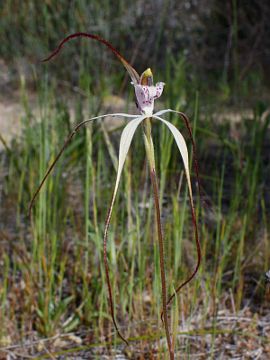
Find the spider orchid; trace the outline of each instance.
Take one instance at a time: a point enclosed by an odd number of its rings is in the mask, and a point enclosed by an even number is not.
[[[46,172],[44,177],[34,194],[29,207],[29,215],[35,200],[39,192],[54,166],[73,137],[81,127],[94,120],[110,117],[124,117],[130,120],[121,134],[119,150],[118,167],[114,189],[105,224],[103,243],[103,253],[107,285],[108,289],[108,299],[113,323],[118,334],[123,341],[128,344],[118,328],[114,312],[114,308],[107,255],[107,240],[109,227],[113,208],[117,193],[124,164],[134,135],[139,125],[143,125],[143,134],[146,153],[149,165],[151,181],[153,189],[155,209],[156,213],[160,260],[160,270],[162,290],[162,313],[161,317],[164,324],[170,359],[174,359],[174,353],[169,329],[168,318],[168,306],[181,288],[191,281],[198,271],[201,259],[201,252],[194,206],[190,176],[188,152],[185,140],[179,130],[172,124],[160,116],[169,113],[174,113],[179,115],[184,121],[185,126],[187,127],[193,148],[195,170],[198,184],[200,188],[195,144],[193,140],[191,127],[188,118],[184,113],[169,109],[159,111],[154,114],[154,101],[160,97],[163,91],[165,85],[162,81],[154,85],[152,71],[148,68],[139,76],[136,71],[111,44],[97,35],[85,33],[76,33],[70,35],[64,39],[52,53],[42,61],[47,61],[57,55],[65,43],[74,38],[81,37],[89,38],[100,42],[106,46],[115,54],[125,67],[131,78],[131,83],[134,87],[137,107],[141,114],[133,115],[123,113],[105,114],[88,119],[78,124],[66,140],[62,148]],[[168,298],[167,293],[164,259],[164,245],[158,191],[158,186],[155,163],[154,148],[151,133],[152,121],[153,119],[161,121],[169,129],[173,136],[182,158],[187,182],[192,219],[194,230],[198,260],[195,269],[184,283],[177,287],[174,293]]]

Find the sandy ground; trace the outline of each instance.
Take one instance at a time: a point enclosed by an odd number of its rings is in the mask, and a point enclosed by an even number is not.
[[[21,120],[20,120],[24,113],[24,109],[21,103],[19,91],[14,90],[14,79],[16,78],[17,74],[14,75],[9,67],[2,58],[0,61],[0,150],[2,150],[5,143],[9,144],[12,138],[18,136],[21,128]]]
[[[0,97],[0,151],[4,148],[5,144],[9,145],[12,139],[20,136],[22,127],[22,119],[25,115],[25,111],[19,94],[15,92],[11,94],[8,92],[5,93],[1,92]],[[120,112],[124,112],[126,107],[124,100],[116,96],[110,96],[104,100],[104,109],[103,113]],[[27,97],[28,104],[34,116],[38,119],[39,115],[39,112],[36,95],[32,93],[28,92]],[[115,118],[107,118],[103,121],[108,131],[113,129],[113,128],[121,126],[123,119]],[[72,121],[74,121],[75,115],[75,104],[71,101],[69,101],[69,111]],[[84,112],[84,120],[97,114],[88,114],[86,110]],[[137,110],[133,107],[128,113],[136,114]]]
[[[13,138],[20,136],[22,127],[22,119],[25,114],[22,98],[21,83],[22,80],[29,84],[33,83],[33,77],[32,70],[28,62],[22,60],[11,68],[7,64],[4,60],[0,58],[0,151],[4,148],[5,144],[8,146]],[[117,96],[108,96],[104,100],[102,113],[122,112],[126,112],[126,105],[125,100]],[[39,115],[39,111],[37,99],[37,95],[32,91],[26,90],[27,101],[32,114],[38,119]],[[68,99],[67,104],[71,118],[72,122],[75,117],[75,104],[73,98],[73,92],[77,93],[79,89],[72,89],[69,83],[64,85],[69,89],[66,95]],[[110,118],[106,118],[104,122],[108,130],[109,130],[122,124],[122,119]],[[135,105],[132,104],[129,109],[129,113],[136,114],[137,112]],[[95,115],[97,114],[89,114],[87,110],[85,110],[83,120]]]
[[[13,138],[19,136],[21,131],[21,120],[25,113],[23,107],[20,103],[19,96],[15,95],[10,96],[2,95],[0,98],[0,150],[2,150],[4,146],[4,141],[8,146]]]

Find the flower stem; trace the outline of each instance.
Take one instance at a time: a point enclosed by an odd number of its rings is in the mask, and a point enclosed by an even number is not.
[[[168,317],[167,306],[167,300],[166,277],[165,271],[164,250],[164,245],[163,234],[162,230],[160,209],[159,200],[159,195],[157,179],[155,168],[155,164],[154,151],[153,143],[151,135],[151,123],[148,117],[144,122],[144,137],[146,152],[149,164],[151,181],[153,189],[154,200],[156,213],[157,227],[158,232],[159,252],[160,266],[160,270],[162,290],[162,305],[164,317],[164,324],[167,342],[168,347],[170,356],[170,360],[174,360],[174,353],[171,340],[169,329]]]

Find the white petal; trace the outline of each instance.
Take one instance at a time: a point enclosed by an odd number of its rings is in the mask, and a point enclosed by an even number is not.
[[[137,115],[133,115],[125,113],[114,113],[110,114],[106,114],[94,117],[90,119],[84,121],[90,121],[95,120],[101,118],[110,117],[108,116],[113,117],[119,116],[122,117],[132,118],[136,118],[139,116]]]
[[[29,216],[31,216],[31,211],[34,204],[36,198],[43,185],[53,169],[55,165],[63,153],[65,149],[79,129],[86,124],[93,121],[94,120],[103,118],[108,117],[112,117],[119,116],[131,118],[138,118],[138,115],[132,115],[124,113],[114,113],[110,114],[107,114],[94,117],[83,121],[75,126],[73,130],[69,135],[64,144],[52,163],[47,170],[44,176],[37,189],[32,197],[32,198],[29,205]]]
[[[119,184],[124,163],[132,141],[134,134],[136,130],[139,125],[146,117],[147,116],[143,115],[131,121],[126,125],[121,135],[119,150],[119,154],[118,165],[117,175],[114,190],[112,200],[110,206],[108,215],[108,219],[110,219],[112,211]]]
[[[187,180],[190,197],[192,205],[193,207],[193,203],[192,190],[190,176],[189,168],[188,155],[188,151],[185,140],[181,133],[180,132],[174,125],[158,116],[166,112],[168,112],[168,110],[162,110],[162,111],[156,113],[156,114],[152,115],[152,117],[161,121],[167,126],[172,133],[176,142],[178,148],[182,157]]]
[[[153,115],[158,116],[159,116],[169,112],[173,112],[177,113],[178,112],[170,109],[167,109],[159,111]]]
[[[155,89],[154,94],[154,99],[156,99],[160,97],[163,91],[165,83],[163,82],[158,82],[154,88]]]

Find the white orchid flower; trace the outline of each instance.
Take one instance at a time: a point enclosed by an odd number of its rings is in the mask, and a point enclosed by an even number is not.
[[[135,88],[135,92],[137,100],[137,105],[140,112],[145,115],[151,117],[153,113],[154,105],[154,100],[160,97],[163,91],[165,83],[161,82],[157,83],[154,87],[152,83],[153,79],[151,69],[148,68],[145,72],[141,75],[139,83],[132,83]]]
[[[75,33],[65,38],[51,55],[43,61],[48,61],[58,53],[66,42],[74,38],[81,37],[86,37],[101,42],[106,46],[116,55],[126,68],[131,78],[135,90],[136,102],[140,115],[132,115],[124,113],[105,114],[88,119],[78,124],[73,131],[68,137],[64,145],[55,159],[48,169],[42,181],[34,194],[29,207],[29,214],[40,190],[62,153],[73,137],[80,128],[91,121],[111,116],[124,117],[130,120],[123,130],[120,140],[117,175],[112,198],[105,224],[103,243],[103,250],[105,270],[109,297],[109,304],[113,322],[116,329],[119,335],[123,341],[127,342],[120,332],[115,320],[113,300],[109,274],[109,270],[107,256],[107,243],[108,231],[114,204],[116,197],[124,164],[134,135],[139,125],[143,124],[144,139],[145,147],[150,169],[150,173],[153,189],[156,213],[160,256],[160,265],[162,289],[162,318],[164,318],[164,323],[168,347],[171,360],[175,358],[169,329],[167,307],[174,297],[176,293],[194,277],[198,270],[201,258],[201,253],[196,219],[194,207],[189,167],[189,159],[187,146],[184,138],[176,127],[161,116],[167,113],[174,113],[179,115],[183,120],[188,129],[190,137],[192,141],[194,156],[195,154],[195,145],[192,137],[192,133],[187,116],[180,112],[169,109],[164,110],[154,113],[154,101],[160,97],[163,91],[165,83],[159,81],[155,86],[153,83],[153,76],[150,68],[146,69],[140,77],[137,72],[109,42],[96,35],[85,33]],[[197,265],[195,269],[186,281],[177,288],[174,294],[167,298],[167,293],[164,260],[163,239],[156,172],[155,165],[154,148],[151,133],[152,119],[161,121],[169,130],[173,136],[183,161],[184,169],[187,181],[193,223],[198,257]],[[197,160],[195,155],[194,159],[197,179],[199,184]]]

